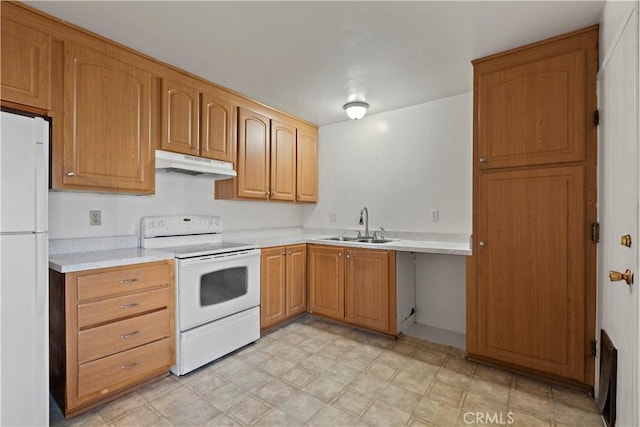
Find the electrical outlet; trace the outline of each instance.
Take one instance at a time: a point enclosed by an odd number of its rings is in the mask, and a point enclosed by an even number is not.
[[[330,222],[337,222],[337,213],[335,212],[330,212],[329,217]]]
[[[437,209],[431,209],[430,214],[431,221],[435,221],[434,222],[439,220],[439,210]]]
[[[90,213],[90,222],[89,222],[91,226],[100,226],[101,224],[101,211],[99,210],[92,210],[88,213]]]

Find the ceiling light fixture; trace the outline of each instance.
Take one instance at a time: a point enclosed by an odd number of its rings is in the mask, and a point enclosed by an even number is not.
[[[349,102],[343,106],[349,118],[354,120],[358,120],[364,117],[369,106],[369,104],[365,102],[359,101],[354,102]]]

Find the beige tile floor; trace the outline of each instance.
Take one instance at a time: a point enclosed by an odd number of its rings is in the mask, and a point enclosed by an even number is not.
[[[133,392],[119,399],[70,420],[65,420],[56,406],[52,405],[51,426],[378,426],[435,426],[494,425],[539,426],[602,426],[601,420],[591,399],[581,393],[467,362],[460,350],[401,335],[397,340],[305,315],[294,322],[270,332],[254,344],[182,377],[171,376]]]

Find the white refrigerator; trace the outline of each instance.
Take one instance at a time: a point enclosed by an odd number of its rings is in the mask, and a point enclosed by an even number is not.
[[[0,118],[0,335],[0,426],[41,426],[49,424],[48,285],[48,231],[47,210],[48,183],[49,121],[2,111]]]

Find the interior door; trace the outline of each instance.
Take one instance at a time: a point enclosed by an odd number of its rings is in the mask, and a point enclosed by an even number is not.
[[[598,287],[599,291],[598,310],[599,330],[604,328],[618,350],[618,362],[617,395],[618,407],[617,420],[620,425],[638,425],[640,419],[638,403],[640,398],[638,391],[640,385],[638,351],[640,296],[638,291],[639,257],[638,245],[640,241],[638,226],[639,186],[638,166],[639,162],[638,137],[638,76],[630,64],[638,64],[638,38],[637,15],[632,14],[608,60],[603,66],[599,74],[601,123],[600,128],[600,172],[599,211],[601,228],[598,270]],[[608,276],[610,271],[624,272],[628,270],[635,275],[634,284],[628,285],[623,281],[611,282]],[[623,246],[621,237],[627,235],[631,236],[631,247]]]

